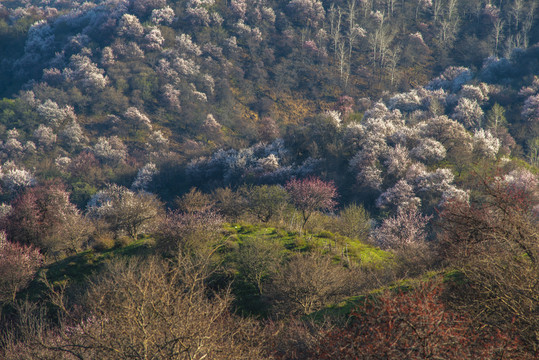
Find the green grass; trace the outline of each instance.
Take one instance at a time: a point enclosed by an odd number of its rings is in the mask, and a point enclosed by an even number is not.
[[[88,250],[55,262],[41,269],[36,277],[25,291],[18,294],[18,298],[26,298],[37,301],[41,299],[45,296],[46,286],[43,280],[46,278],[49,283],[55,286],[68,282],[70,284],[82,284],[91,276],[100,270],[105,263],[112,259],[125,256],[133,256],[146,254],[151,251],[151,239],[143,238],[123,247],[117,247],[104,251]]]
[[[346,260],[343,258],[349,258],[350,260],[365,266],[381,267],[393,264],[393,258],[391,254],[378,248],[347,237],[332,234],[331,232],[325,231],[315,234],[301,234],[271,227],[266,227],[250,224],[229,224],[225,226],[226,240],[241,244],[247,241],[270,241],[282,245],[285,251],[292,252],[303,252],[318,251],[324,253],[332,254],[336,260]]]

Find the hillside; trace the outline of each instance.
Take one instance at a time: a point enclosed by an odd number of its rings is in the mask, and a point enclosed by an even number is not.
[[[539,228],[539,19],[536,0],[483,1],[442,0],[127,0],[8,0],[0,2],[0,330],[0,357],[8,359],[311,359],[536,358],[539,353],[538,287]]]

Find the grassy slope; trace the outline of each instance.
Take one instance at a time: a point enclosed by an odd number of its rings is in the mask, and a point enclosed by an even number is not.
[[[335,261],[342,261],[344,257],[348,256],[351,261],[359,263],[364,266],[386,266],[392,262],[392,255],[389,253],[378,248],[347,237],[333,234],[328,231],[324,231],[314,234],[300,234],[296,232],[291,232],[271,227],[267,227],[245,224],[230,224],[225,227],[226,234],[229,241],[236,242],[240,247],[243,242],[255,240],[273,242],[281,246],[285,252],[301,252],[318,251],[325,253],[333,254]]]

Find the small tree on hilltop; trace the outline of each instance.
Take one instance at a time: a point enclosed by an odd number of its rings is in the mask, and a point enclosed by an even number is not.
[[[247,203],[247,210],[258,218],[261,222],[267,222],[276,215],[280,215],[287,204],[288,195],[285,189],[278,185],[263,185],[261,186],[255,186],[245,187],[241,189],[241,193],[245,196]]]
[[[296,179],[290,180],[285,186],[293,203],[296,207],[302,213],[303,221],[301,229],[303,230],[312,213],[318,210],[323,211],[327,211],[331,210],[335,207],[337,194],[336,188],[333,182],[326,182],[318,178],[314,177],[300,180]]]

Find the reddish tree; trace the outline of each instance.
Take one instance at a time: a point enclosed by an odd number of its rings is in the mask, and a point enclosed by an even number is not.
[[[296,179],[290,180],[285,186],[294,205],[301,211],[303,219],[302,230],[303,230],[312,213],[318,210],[323,211],[327,211],[331,210],[335,207],[336,203],[335,199],[337,195],[336,187],[332,181],[326,182],[316,177],[313,177],[300,180]]]
[[[82,152],[72,160],[68,168],[68,171],[72,177],[83,180],[89,183],[94,183],[99,181],[101,176],[100,173],[101,171],[99,167],[100,166],[99,162],[94,155],[90,152],[85,151]]]
[[[344,95],[339,98],[335,108],[341,115],[342,118],[345,119],[353,112],[353,108],[355,104],[354,100],[351,96]]]
[[[488,359],[494,358],[515,359],[533,359],[532,355],[523,351],[517,340],[506,334],[495,332],[487,334],[474,330],[472,318],[447,309],[441,299],[443,288],[441,284],[431,281],[409,291],[387,291],[378,298],[365,300],[364,305],[352,313],[349,325],[344,328],[333,328],[323,336],[317,348],[309,358],[324,359]]]
[[[89,226],[80,212],[69,200],[69,194],[62,183],[49,182],[42,185],[27,189],[14,202],[12,210],[7,219],[6,230],[9,239],[17,243],[36,246],[48,253],[57,254],[61,252],[73,253],[80,250],[89,234]]]
[[[6,220],[5,229],[10,240],[17,243],[24,244],[35,244],[42,230],[41,226],[43,215],[41,210],[38,205],[37,192],[33,191],[26,191],[14,201],[12,210]]]

